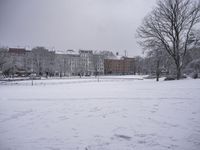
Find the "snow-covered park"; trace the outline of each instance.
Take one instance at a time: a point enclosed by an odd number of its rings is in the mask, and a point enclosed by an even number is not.
[[[86,78],[42,80],[34,81],[32,86],[30,81],[0,82],[0,150],[166,150],[170,149],[175,150],[200,150],[200,80],[187,79],[176,81],[163,81],[157,82],[151,79],[143,79],[139,76],[129,76],[125,77],[119,76],[117,77],[100,77],[99,82],[97,78]]]

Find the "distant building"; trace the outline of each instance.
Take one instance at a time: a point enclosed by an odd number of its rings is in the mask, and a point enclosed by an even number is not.
[[[63,76],[70,76],[79,75],[81,69],[80,65],[80,61],[81,61],[79,53],[77,53],[73,50],[68,50],[66,51],[60,51],[56,53],[55,70],[56,75]]]
[[[94,75],[103,75],[104,73],[104,55],[100,54],[94,54],[93,57],[94,72]]]
[[[83,75],[93,75],[95,71],[94,71],[93,56],[93,51],[91,50],[79,50],[80,58],[80,73]]]
[[[135,73],[134,58],[122,57],[121,58],[117,57],[116,59],[105,59],[104,62],[104,74],[110,74],[119,75],[123,75],[134,74]]]
[[[54,73],[55,76],[60,76],[60,77],[68,75],[67,74],[67,65],[66,58],[67,60],[66,54],[58,53],[55,54],[55,58]]]
[[[13,74],[23,74],[29,72],[31,72],[31,65],[30,61],[31,55],[31,51],[29,51],[23,48],[9,48],[7,58],[8,56],[7,69]]]
[[[21,74],[29,74],[34,73],[40,76],[71,76],[83,75],[84,76],[96,75],[111,74],[134,74],[135,72],[134,62],[134,58],[122,57],[114,55],[111,51],[99,51],[94,52],[94,54],[92,50],[80,50],[76,53],[74,50],[58,51],[50,51],[43,47],[36,47],[31,50],[27,50],[23,48],[9,48],[6,52],[5,50],[6,63],[0,66],[3,73],[8,75]]]
[[[80,55],[78,54],[67,54],[67,61],[68,71],[68,75],[72,76],[76,75],[76,76],[80,74],[81,67],[80,66],[81,58],[80,60]]]
[[[36,73],[37,75],[46,76],[52,76],[54,75],[55,65],[55,53],[54,51],[50,51],[47,49],[43,47],[35,47],[37,48],[33,48],[31,52],[32,54],[32,71]]]
[[[23,55],[24,54],[25,56],[26,50],[27,49],[21,48],[9,48],[9,51],[7,52],[14,54]]]

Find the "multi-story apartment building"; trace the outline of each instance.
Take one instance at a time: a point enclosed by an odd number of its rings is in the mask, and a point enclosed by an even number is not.
[[[122,57],[119,59],[105,59],[104,62],[104,74],[115,74],[120,75],[133,74],[135,73],[134,58]]]
[[[73,75],[79,75],[81,70],[80,64],[81,60],[80,62],[80,56],[76,54],[68,54],[68,67],[69,65],[68,69],[69,75],[75,76]]]
[[[55,73],[58,75],[62,76],[66,76],[79,75],[81,70],[80,62],[81,58],[80,60],[80,55],[76,53],[72,50],[65,52],[61,51],[63,52],[57,52],[56,54]]]
[[[113,54],[108,56],[107,53],[103,52],[95,53],[91,50],[79,50],[78,54],[74,50],[70,50],[59,52],[50,51],[43,47],[36,47],[29,51],[23,48],[10,48],[7,53],[6,58],[7,62],[1,67],[3,72],[7,72],[7,74],[14,74],[19,73],[17,74],[27,73],[25,74],[35,73],[41,76],[53,76],[55,75],[60,76],[89,75],[117,74],[134,74],[135,72],[134,62],[134,58],[123,57],[119,58],[114,56]]]
[[[35,47],[37,48],[33,48],[31,52],[32,54],[32,71],[39,75],[53,76],[54,75],[55,65],[56,61],[55,63],[55,52],[53,51],[48,51],[50,50],[43,48],[45,47]]]
[[[22,74],[26,72],[30,72],[31,70],[31,58],[32,56],[31,51],[29,51],[23,48],[9,48],[7,55],[6,54],[7,59],[7,63],[5,65],[4,69],[8,71],[13,73],[13,74],[15,73]]]
[[[103,75],[104,73],[104,56],[101,54],[94,54],[93,57],[94,72],[94,75]]]
[[[95,71],[94,69],[93,58],[93,51],[91,50],[79,50],[80,60],[80,73],[83,75],[93,75]]]

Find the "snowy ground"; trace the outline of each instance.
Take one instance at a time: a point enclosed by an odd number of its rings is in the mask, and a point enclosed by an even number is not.
[[[94,78],[77,79],[47,80],[34,81],[34,86],[31,86],[31,81],[9,82],[8,84],[0,83],[0,150],[134,150],[166,150],[170,149],[179,150],[200,150],[200,80],[195,80],[189,79],[178,81],[162,81],[158,83],[153,80],[137,80],[141,77],[130,77],[121,78],[101,77],[99,82]]]

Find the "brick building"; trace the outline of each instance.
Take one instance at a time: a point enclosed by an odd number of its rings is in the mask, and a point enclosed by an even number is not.
[[[104,74],[110,74],[119,75],[123,75],[134,74],[135,73],[134,58],[122,57],[118,59],[105,59],[104,62]]]
[[[8,69],[9,70],[13,73],[17,73],[19,74],[25,72],[23,73],[28,72],[30,72],[31,68],[30,60],[31,56],[31,52],[23,48],[9,48],[7,56],[7,62],[5,66],[4,70]]]

